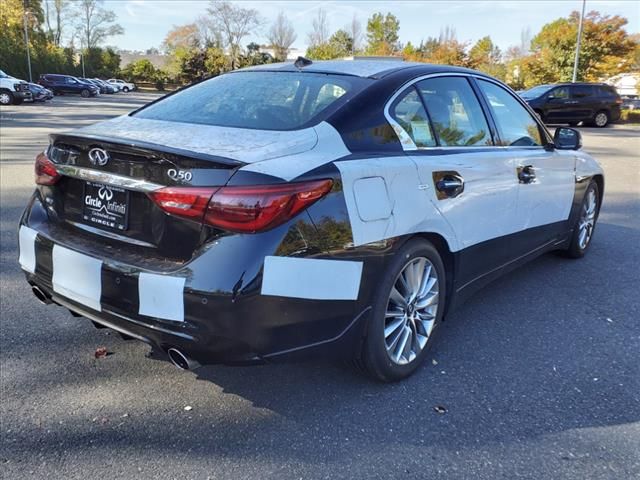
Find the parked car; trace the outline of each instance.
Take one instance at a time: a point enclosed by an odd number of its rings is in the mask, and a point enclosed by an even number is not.
[[[40,85],[33,83],[28,83],[29,89],[32,95],[32,102],[45,102],[52,99],[54,95],[52,91],[43,87]]]
[[[356,60],[273,64],[230,72],[184,89],[126,115],[71,132],[52,134],[49,148],[36,158],[36,189],[19,224],[20,263],[36,297],[163,350],[179,368],[193,368],[202,363],[253,363],[322,354],[352,359],[374,378],[388,382],[409,376],[425,358],[444,315],[487,282],[548,251],[559,250],[573,259],[584,256],[591,243],[603,195],[604,173],[596,161],[581,149],[580,132],[564,126],[551,135],[529,106],[504,84],[480,72],[456,67],[396,61]]]
[[[546,123],[567,123],[572,126],[582,122],[598,127],[604,127],[620,118],[620,108],[622,104],[622,100],[613,86],[602,83],[562,83],[564,84],[544,85],[537,86],[520,94]]]
[[[623,102],[621,108],[623,110],[629,110],[631,111],[640,110],[640,99],[636,96],[625,96],[627,97],[623,97]]]
[[[99,94],[102,94],[107,93],[106,88],[99,84],[98,84],[91,79],[89,79],[82,77],[77,77],[81,82],[97,87],[98,89]]]
[[[99,86],[104,88],[104,93],[110,94],[117,93],[119,90],[118,86],[111,84],[108,83],[102,80],[95,78],[89,80],[93,82],[93,83]]]
[[[31,99],[31,94],[27,82],[13,77],[0,70],[0,105],[19,105],[26,99]]]
[[[82,81],[76,77],[68,75],[56,74],[42,74],[39,79],[39,84],[51,90],[55,95],[72,94],[79,94],[83,97],[95,96],[99,94],[99,88],[96,86],[87,82]]]
[[[130,91],[132,91],[136,89],[136,85],[134,83],[126,82],[120,79],[110,79],[106,82],[113,84],[117,84],[121,91],[122,91],[126,93]]]

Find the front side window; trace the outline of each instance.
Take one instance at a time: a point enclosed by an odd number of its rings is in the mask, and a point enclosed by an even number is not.
[[[370,83],[370,79],[340,75],[332,75],[301,72],[278,72],[243,71],[222,75],[195,85],[168,97],[135,113],[135,117],[168,121],[244,128],[271,130],[288,130],[302,128],[330,106],[338,106]]]
[[[488,101],[497,125],[500,136],[500,144],[504,146],[538,146],[542,145],[542,139],[539,127],[536,121],[523,105],[519,102],[505,89],[491,82],[482,80],[478,80],[478,84]]]
[[[493,144],[489,128],[480,104],[467,79],[463,77],[437,77],[418,82],[417,87],[423,99],[439,144],[443,146],[485,146]]]
[[[418,93],[415,88],[410,88],[395,104],[391,112],[392,116],[411,138],[417,147],[431,147],[437,145],[423,104]]]
[[[552,99],[558,99],[565,100],[569,98],[569,91],[568,87],[560,87],[555,89],[550,93],[549,98]]]

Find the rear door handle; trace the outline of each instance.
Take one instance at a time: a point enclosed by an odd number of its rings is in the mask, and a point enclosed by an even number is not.
[[[440,200],[448,198],[454,198],[460,195],[464,190],[464,179],[456,172],[433,172],[433,176],[437,198]]]
[[[517,171],[517,175],[520,183],[524,184],[528,184],[534,182],[536,178],[535,168],[531,165],[526,166],[522,166],[518,167]]]

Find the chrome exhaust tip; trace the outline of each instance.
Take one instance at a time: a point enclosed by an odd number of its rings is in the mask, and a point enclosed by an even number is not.
[[[42,304],[47,305],[51,304],[52,302],[51,298],[41,289],[38,286],[34,285],[32,287],[32,291],[34,295]]]
[[[182,370],[193,370],[199,367],[200,364],[178,349],[173,347],[167,350],[167,354],[171,362],[178,368]]]

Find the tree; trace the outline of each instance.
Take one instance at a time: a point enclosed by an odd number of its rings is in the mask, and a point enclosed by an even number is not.
[[[44,4],[45,16],[48,34],[50,38],[57,47],[61,45],[63,29],[69,18],[69,4],[68,0],[45,0]],[[54,22],[50,21],[53,17]]]
[[[77,28],[81,41],[81,45],[85,48],[90,49],[99,46],[106,38],[124,33],[123,29],[119,24],[115,23],[116,15],[113,11],[107,10],[103,8],[104,0],[78,0],[75,2],[78,19]]]
[[[329,39],[329,29],[326,12],[322,8],[318,9],[315,17],[312,21],[312,31],[308,33],[308,42],[309,48],[317,47],[324,44],[327,44]]]
[[[500,49],[494,44],[489,36],[485,36],[477,41],[475,45],[470,50],[468,56],[468,63],[471,68],[477,69],[496,77],[500,78],[504,78],[506,72],[504,64],[502,62],[502,55]]]
[[[362,26],[355,13],[350,23],[345,29],[348,33],[352,41],[352,51],[351,53],[355,55],[356,52],[360,50],[360,47],[362,39]]]
[[[394,55],[399,49],[399,20],[392,14],[388,12],[385,16],[381,13],[376,13],[368,19],[367,26],[367,38],[368,44],[367,49],[367,53],[371,55]]]
[[[147,59],[140,59],[125,66],[121,73],[122,76],[131,81],[154,81],[157,76],[157,70],[153,64]]]
[[[208,11],[215,29],[221,33],[224,45],[228,50],[230,60],[231,68],[235,70],[238,58],[241,52],[241,41],[252,31],[257,29],[262,23],[261,18],[257,10],[244,8],[233,4],[226,0],[212,0]]]
[[[331,36],[327,42],[308,48],[306,55],[308,58],[318,60],[325,60],[344,57],[350,55],[353,50],[353,40],[345,30],[338,30]]]
[[[267,38],[274,50],[276,59],[284,61],[287,57],[289,50],[291,46],[297,38],[293,25],[288,19],[283,12],[280,12],[271,27],[268,33]]]
[[[162,44],[162,48],[166,53],[170,55],[180,48],[184,49],[197,48],[200,46],[201,42],[200,31],[196,24],[190,24],[179,26],[174,26],[167,34]]]
[[[632,58],[636,44],[623,27],[628,23],[627,19],[619,16],[602,15],[596,11],[591,11],[584,17],[582,43],[578,67],[578,80],[595,81],[603,77],[630,70],[633,64]],[[574,11],[568,18],[561,18],[543,26],[542,30],[531,41],[532,61],[526,62],[531,83],[570,81],[572,77],[577,33],[580,14]]]

